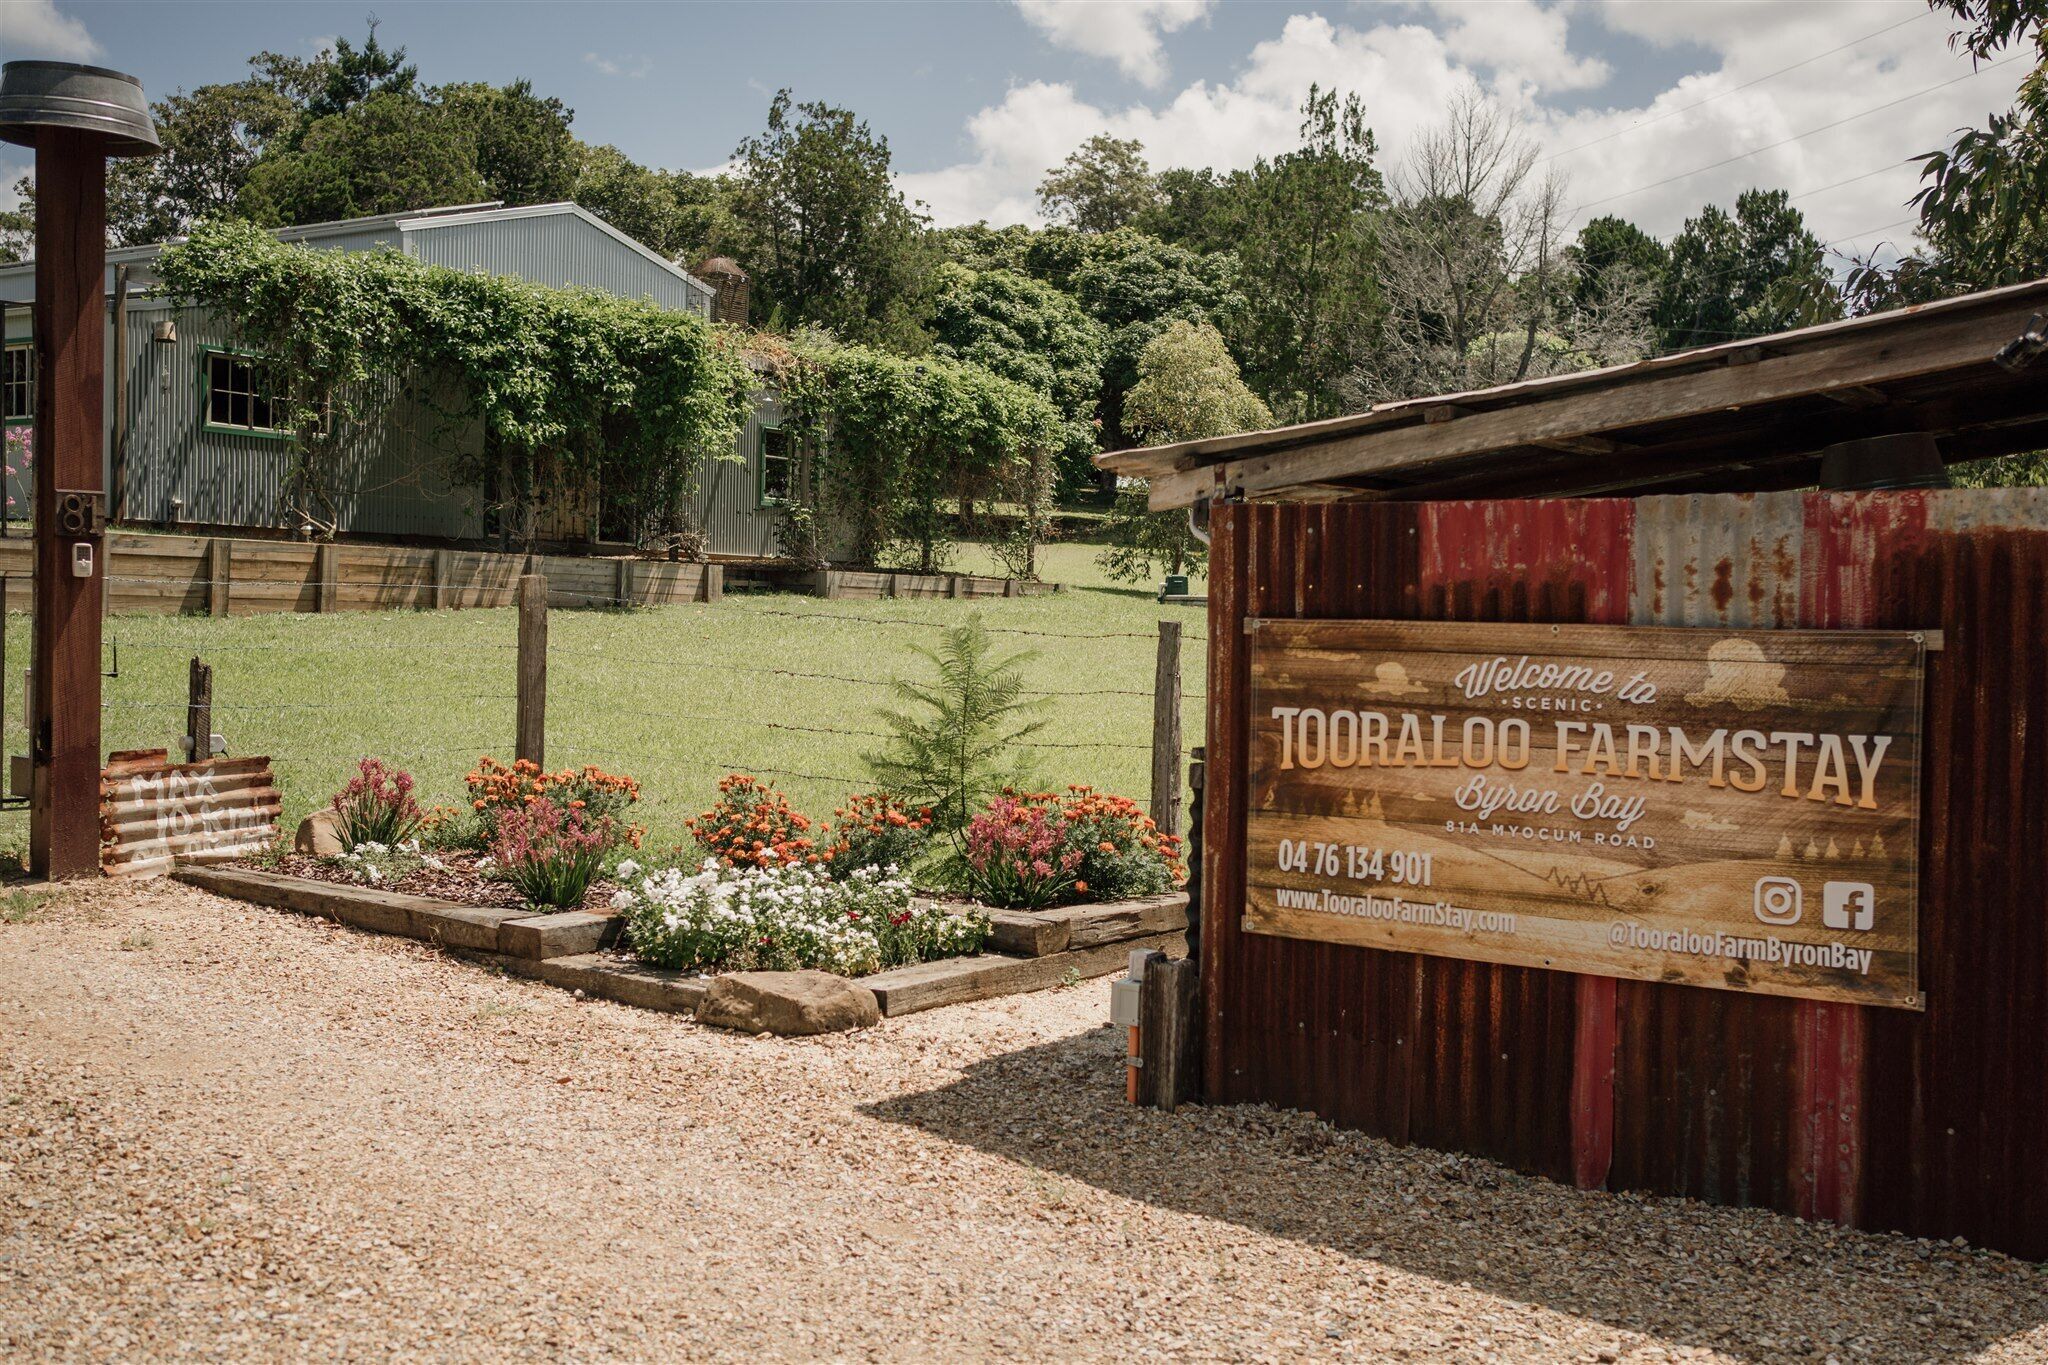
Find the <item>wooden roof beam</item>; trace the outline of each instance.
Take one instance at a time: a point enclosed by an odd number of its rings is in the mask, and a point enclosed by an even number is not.
[[[1256,453],[1153,478],[1150,505],[1157,510],[1183,506],[1216,488],[1267,497],[1285,488],[1401,471],[1405,475],[1457,457],[1507,454],[1519,447],[1813,396],[1954,370],[1992,367],[1990,357],[2025,325],[2030,305],[2024,300],[2000,300],[2001,306],[1925,315],[1909,336],[1896,331],[1843,334],[1831,344],[1761,358],[1751,364],[1720,366],[1571,392],[1544,400],[1475,413],[1452,422],[1370,430],[1288,450]]]

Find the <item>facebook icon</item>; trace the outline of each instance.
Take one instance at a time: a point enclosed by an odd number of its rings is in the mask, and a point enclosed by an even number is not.
[[[1830,882],[1823,887],[1823,924],[1832,929],[1867,931],[1873,927],[1875,893],[1873,885],[1865,882]]]

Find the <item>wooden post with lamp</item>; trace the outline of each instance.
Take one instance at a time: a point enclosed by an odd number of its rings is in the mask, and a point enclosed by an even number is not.
[[[35,234],[36,388],[33,515],[35,552],[32,693],[31,872],[55,878],[91,874],[100,868],[101,650],[105,571],[105,160],[111,156],[147,156],[161,151],[139,80],[104,68],[45,61],[13,61],[0,68],[0,139],[35,151],[37,213]]]

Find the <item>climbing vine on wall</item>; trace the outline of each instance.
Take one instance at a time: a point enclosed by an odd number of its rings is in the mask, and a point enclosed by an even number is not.
[[[283,242],[246,223],[219,222],[197,225],[188,240],[164,250],[157,265],[164,292],[227,317],[246,344],[266,356],[265,373],[287,415],[297,467],[287,489],[293,514],[331,533],[337,446],[348,423],[376,420],[394,395],[394,375],[452,422],[476,421],[483,431],[481,452],[460,456],[454,474],[493,491],[499,506],[520,511],[601,489],[608,504],[650,530],[670,529],[705,458],[730,457],[750,407],[754,380],[737,337],[692,316],[592,290],[565,290],[424,263],[396,251],[325,251]]]
[[[959,510],[997,499],[1023,506],[1032,525],[1042,525],[1050,491],[1048,451],[1057,438],[1060,416],[1041,394],[975,365],[933,357],[906,357],[807,333],[794,338],[756,337],[752,354],[778,387],[812,461],[804,491],[786,514],[785,540],[804,535],[818,548],[842,546],[846,556],[862,563],[904,562],[928,573],[944,565]]]

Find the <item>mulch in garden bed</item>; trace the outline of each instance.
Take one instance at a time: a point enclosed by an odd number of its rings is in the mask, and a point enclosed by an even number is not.
[[[509,883],[487,877],[476,865],[481,855],[467,852],[442,852],[434,855],[445,865],[440,869],[421,868],[395,879],[375,883],[376,889],[445,900],[483,908],[526,908],[526,903]],[[350,886],[367,886],[347,866],[330,863],[311,855],[291,853],[275,863],[240,862],[233,865]],[[600,878],[587,890],[581,909],[592,913],[611,914],[610,900],[618,886]]]

